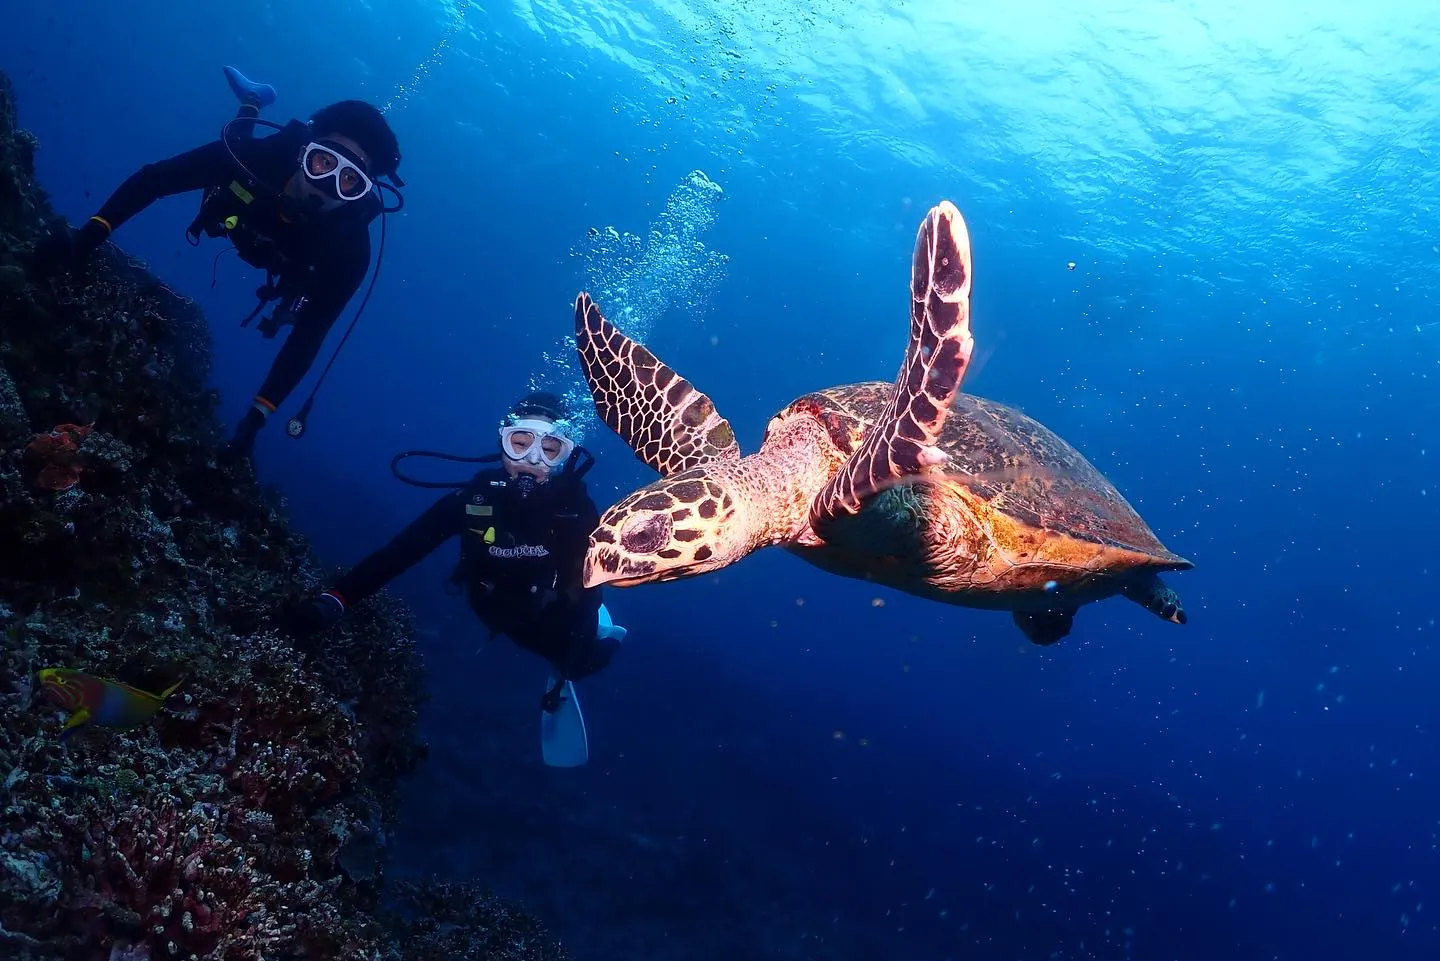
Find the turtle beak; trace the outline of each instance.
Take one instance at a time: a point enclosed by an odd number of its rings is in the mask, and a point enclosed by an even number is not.
[[[599,568],[587,557],[583,572],[582,582],[584,589],[591,589],[611,582],[609,575]]]
[[[611,545],[597,544],[592,541],[587,551],[584,567],[582,584],[587,589],[607,584],[619,588],[635,586],[655,580],[656,565],[653,561],[641,560],[625,556]]]

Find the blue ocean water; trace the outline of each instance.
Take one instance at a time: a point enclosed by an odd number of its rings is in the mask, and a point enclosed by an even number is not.
[[[134,168],[213,138],[235,107],[219,71],[228,62],[279,87],[278,121],[354,95],[385,106],[403,149],[407,208],[388,220],[384,268],[369,308],[326,382],[302,441],[267,429],[256,456],[325,560],[352,564],[430,502],[389,478],[388,458],[405,447],[487,452],[502,408],[532,384],[579,388],[565,345],[576,290],[592,288],[609,314],[710,395],[753,451],[772,412],[813,387],[893,376],[904,348],[910,247],[926,208],[947,197],[965,213],[974,246],[976,363],[965,389],[1022,407],[1078,446],[1197,570],[1172,577],[1191,614],[1178,628],[1118,600],[1086,608],[1058,647],[1032,649],[1002,614],[953,609],[827,576],[780,552],[760,553],[716,576],[606,595],[631,638],[612,668],[582,686],[595,756],[579,771],[541,766],[535,712],[544,667],[501,643],[487,646],[461,601],[441,592],[455,549],[443,549],[393,585],[417,610],[435,690],[426,720],[433,756],[415,784],[392,872],[476,876],[525,901],[563,936],[578,961],[693,959],[1429,959],[1440,956],[1435,604],[1437,364],[1440,16],[1426,4],[1018,1],[987,8],[920,0],[661,2],[110,4],[87,1],[7,10],[0,48],[57,208],[78,223]],[[236,261],[183,242],[196,198],[162,201],[116,237],[210,314],[227,417],[239,417],[277,346],[240,326],[260,278]],[[605,502],[652,478],[616,438],[594,428],[592,487]]]

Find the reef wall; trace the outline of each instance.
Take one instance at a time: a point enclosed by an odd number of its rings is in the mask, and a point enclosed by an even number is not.
[[[18,126],[12,87],[0,74],[0,958],[76,961],[350,959],[552,961],[565,955],[534,919],[471,884],[384,883],[385,839],[397,826],[397,783],[425,757],[415,729],[423,694],[423,668],[405,609],[381,595],[312,647],[300,651],[270,624],[276,607],[314,592],[322,572],[302,539],[289,531],[281,500],[259,486],[248,466],[222,463],[215,396],[206,386],[210,353],[207,323],[196,307],[108,243],[90,265],[55,279],[35,279],[26,268],[36,238],[59,223],[33,178],[36,141]],[[67,713],[35,676],[49,666],[76,669],[152,692],[180,684],[163,709],[133,728],[90,724],[61,739]]]

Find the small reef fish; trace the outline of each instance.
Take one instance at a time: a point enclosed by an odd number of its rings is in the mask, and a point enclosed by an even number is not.
[[[145,722],[159,712],[169,698],[182,685],[180,680],[159,694],[154,694],[121,682],[66,668],[45,668],[36,673],[41,688],[51,701],[70,714],[61,732],[62,740],[86,724],[122,729],[134,727]]]

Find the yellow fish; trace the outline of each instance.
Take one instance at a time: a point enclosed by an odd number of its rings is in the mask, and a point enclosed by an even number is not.
[[[123,729],[134,727],[145,722],[161,710],[168,699],[182,685],[180,680],[159,694],[154,694],[121,682],[66,668],[44,668],[37,673],[42,690],[53,703],[71,713],[60,735],[66,737],[82,726],[92,723],[100,726]]]

